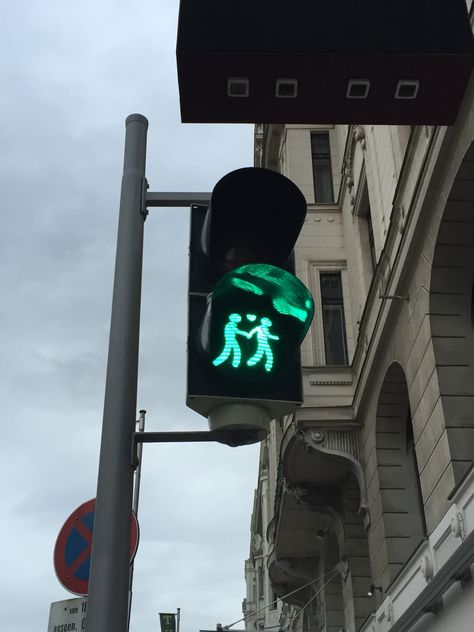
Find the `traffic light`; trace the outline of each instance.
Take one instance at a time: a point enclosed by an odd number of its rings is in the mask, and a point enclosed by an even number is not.
[[[209,207],[193,206],[191,217],[188,341],[188,376],[187,405],[208,418],[211,430],[238,428],[259,428],[265,434],[269,419],[291,412],[302,402],[302,390],[299,348],[313,318],[314,306],[310,292],[294,275],[292,253],[306,215],[306,203],[303,194],[288,178],[270,170],[258,168],[245,168],[229,173],[220,180],[213,190]]]

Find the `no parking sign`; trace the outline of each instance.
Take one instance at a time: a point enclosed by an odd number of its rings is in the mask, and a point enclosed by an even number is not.
[[[75,594],[84,596],[88,594],[88,587],[93,529],[96,500],[92,499],[79,506],[68,518],[61,529],[56,542],[54,552],[54,566],[58,579],[65,589]],[[131,529],[130,556],[131,562],[137,552],[139,533],[138,521],[135,514],[131,511]]]

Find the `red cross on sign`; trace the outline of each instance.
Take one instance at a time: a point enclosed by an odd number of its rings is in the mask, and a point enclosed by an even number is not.
[[[87,595],[90,565],[93,529],[96,500],[92,499],[79,506],[68,518],[61,529],[56,542],[54,552],[54,566],[58,579],[65,589],[77,595]],[[131,528],[130,557],[132,562],[138,547],[139,530],[138,523],[135,513],[131,511]]]

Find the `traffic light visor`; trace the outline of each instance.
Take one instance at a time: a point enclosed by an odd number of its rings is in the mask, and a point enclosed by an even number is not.
[[[202,234],[202,247],[212,265],[221,274],[239,266],[257,262],[284,267],[293,250],[306,216],[307,208],[305,197],[298,187],[288,178],[276,172],[264,168],[248,167],[233,171],[224,176],[214,187]]]

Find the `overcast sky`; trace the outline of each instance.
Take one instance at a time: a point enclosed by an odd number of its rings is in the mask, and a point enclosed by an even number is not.
[[[52,562],[54,543],[62,524],[77,506],[95,495],[104,388],[125,123],[126,115],[138,111],[149,118],[147,177],[152,191],[208,191],[227,171],[252,164],[252,127],[180,124],[175,55],[178,0],[80,0],[4,0],[0,26],[0,194],[1,204],[0,255],[1,303],[0,392],[3,421],[0,536],[1,546],[1,628],[7,632],[44,632],[47,627],[50,603],[73,597],[57,581]],[[234,449],[218,445],[145,445],[139,517],[141,536],[136,562],[131,631],[150,632],[158,630],[158,612],[172,612],[181,607],[183,632],[214,628],[217,621],[226,624],[239,619],[244,595],[243,566],[249,547],[249,523],[257,472],[258,446]],[[152,209],[146,222],[138,408],[147,408],[147,430],[207,429],[207,421],[185,407],[185,363],[188,209]]]

